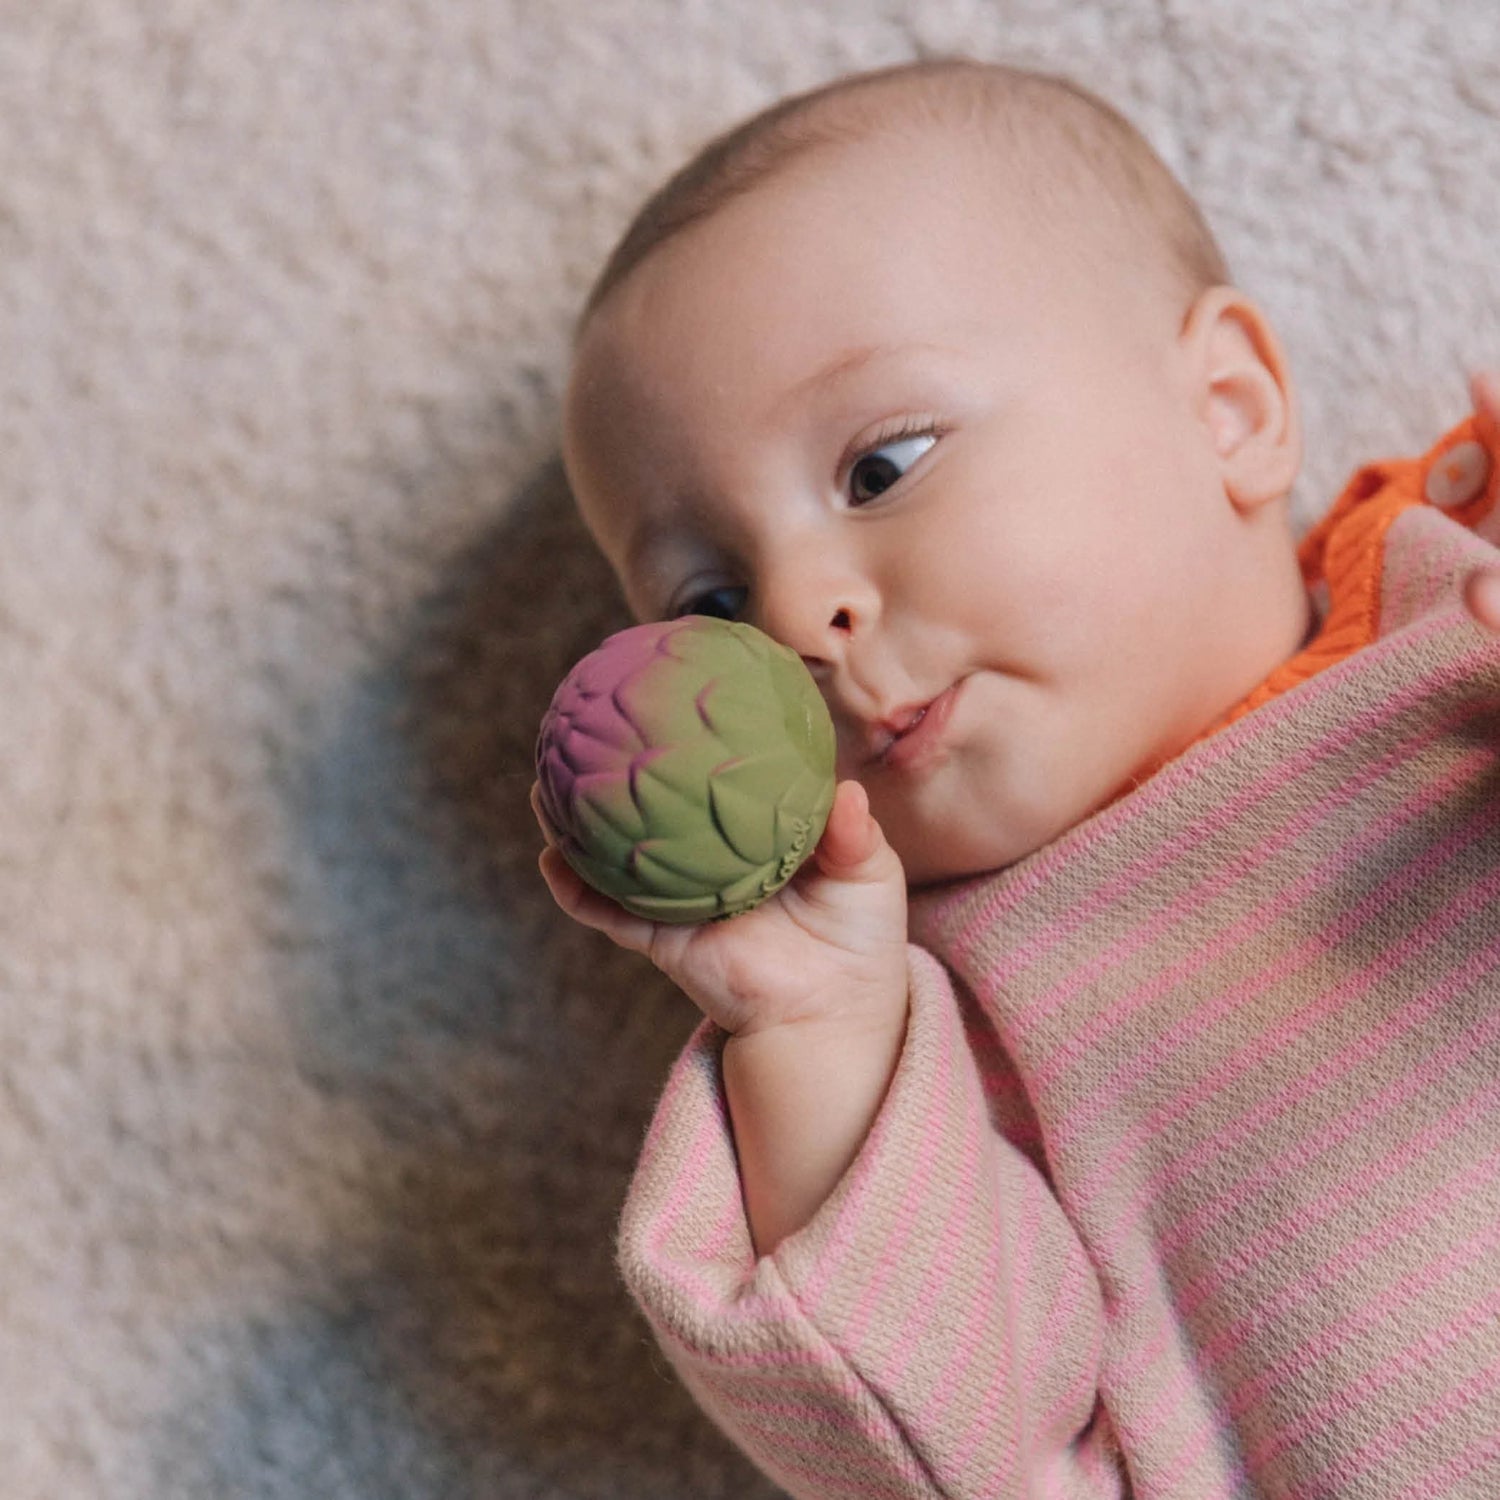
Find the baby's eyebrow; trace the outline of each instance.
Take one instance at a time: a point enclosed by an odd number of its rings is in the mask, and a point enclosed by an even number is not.
[[[799,405],[817,389],[847,381],[869,366],[880,362],[933,354],[951,355],[954,351],[926,341],[898,344],[878,344],[856,347],[842,351],[811,374],[797,381],[777,402],[779,408]]]

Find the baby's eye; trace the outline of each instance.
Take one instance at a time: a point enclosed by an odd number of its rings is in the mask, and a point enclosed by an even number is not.
[[[935,434],[923,433],[903,437],[885,443],[860,457],[851,467],[848,482],[849,496],[853,503],[860,504],[877,497],[897,482],[937,441]]]
[[[726,586],[717,587],[693,596],[673,611],[672,618],[679,618],[689,615],[705,615],[733,621],[744,608],[747,591],[744,586]]]

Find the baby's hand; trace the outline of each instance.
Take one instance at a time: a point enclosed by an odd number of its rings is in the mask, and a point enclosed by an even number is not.
[[[1500,370],[1478,371],[1471,378],[1470,386],[1478,434],[1494,462],[1500,462]],[[1492,567],[1479,570],[1467,580],[1464,592],[1465,604],[1477,624],[1500,634],[1500,568]]]
[[[685,992],[709,1018],[730,1034],[744,1037],[773,1027],[815,1020],[862,1025],[886,1023],[904,1011],[906,995],[906,892],[903,868],[871,814],[863,787],[852,781],[840,783],[824,834],[815,852],[789,884],[753,910],[728,919],[696,925],[653,924],[587,886],[551,844],[540,857],[540,869],[558,905],[574,919],[605,934],[618,945],[644,955]],[[546,833],[534,786],[531,803]]]
[[[839,785],[821,842],[791,881],[759,906],[725,920],[694,926],[652,923],[587,887],[553,846],[540,855],[542,873],[562,909],[622,946],[647,956],[729,1034],[720,1064],[751,1240],[756,1255],[764,1255],[809,1222],[849,1167],[870,1129],[899,1057],[907,1016],[906,895],[903,867],[872,816],[863,786],[848,780]],[[533,805],[546,833],[534,788]]]

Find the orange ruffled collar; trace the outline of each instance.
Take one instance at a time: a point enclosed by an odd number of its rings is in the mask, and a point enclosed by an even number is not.
[[[1241,701],[1213,722],[1191,743],[1195,744],[1373,642],[1379,633],[1385,541],[1390,527],[1403,510],[1432,501],[1434,485],[1446,475],[1444,467],[1456,451],[1476,443],[1475,421],[1471,418],[1451,431],[1422,458],[1377,462],[1358,470],[1325,516],[1304,537],[1297,551],[1303,579],[1311,597],[1321,605],[1320,617],[1304,647],[1272,672]],[[1459,523],[1472,527],[1500,500],[1500,466],[1466,504],[1444,508]]]

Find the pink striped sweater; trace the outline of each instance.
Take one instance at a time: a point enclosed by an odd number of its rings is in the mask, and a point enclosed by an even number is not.
[[[800,1497],[1366,1497],[1370,1499],[1500,1495],[1500,648],[1465,617],[1458,584],[1476,564],[1497,561],[1488,516],[1475,531],[1433,505],[1413,505],[1385,529],[1375,641],[1205,738],[1131,793],[1016,866],[914,899],[908,1036],[886,1101],[854,1165],[809,1225],[759,1261],[752,1254],[718,1067],[721,1034],[701,1027],[671,1072],[621,1222],[620,1267],[675,1367],[698,1400],[773,1480]],[[1477,448],[1468,423],[1422,460],[1363,471],[1373,498],[1397,474],[1445,500]]]

